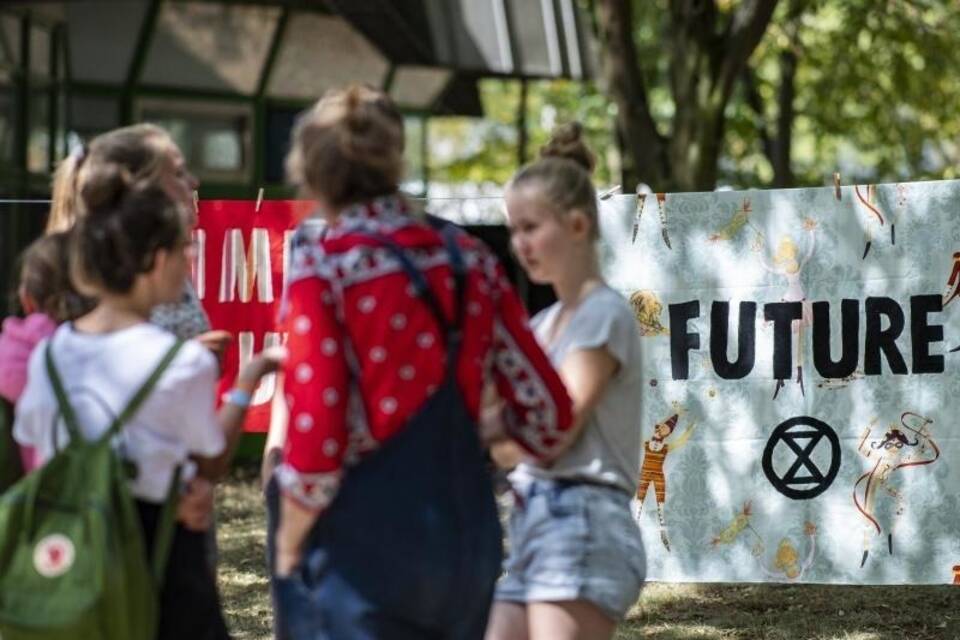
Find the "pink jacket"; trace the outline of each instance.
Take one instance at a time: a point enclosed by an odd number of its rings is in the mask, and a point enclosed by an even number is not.
[[[0,334],[0,396],[15,404],[26,384],[27,368],[30,355],[39,342],[53,333],[57,326],[55,322],[43,313],[35,313],[24,318],[10,317],[4,320]]]
[[[10,317],[4,320],[0,334],[0,396],[12,403],[16,403],[23,391],[26,384],[28,362],[32,352],[39,342],[53,333],[57,326],[55,322],[45,314],[35,313],[25,318]],[[33,452],[27,448],[20,448],[25,468],[29,470],[34,467]]]

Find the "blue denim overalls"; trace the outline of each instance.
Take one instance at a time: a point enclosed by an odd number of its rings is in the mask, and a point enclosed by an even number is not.
[[[294,576],[276,580],[281,634],[293,640],[425,640],[479,640],[483,638],[495,583],[501,568],[502,536],[488,468],[474,420],[468,412],[456,380],[466,282],[465,264],[455,241],[456,228],[450,225],[442,232],[455,276],[455,313],[452,322],[446,319],[424,276],[399,246],[384,236],[372,236],[394,254],[445,334],[447,354],[445,380],[402,430],[346,472],[338,496],[318,520],[310,536],[301,566]]]

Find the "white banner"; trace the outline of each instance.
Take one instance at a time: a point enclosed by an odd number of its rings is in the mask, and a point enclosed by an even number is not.
[[[644,345],[643,409],[638,424],[645,443],[638,483],[642,504],[635,504],[647,551],[649,579],[669,581],[767,581],[841,583],[950,583],[960,571],[960,452],[957,435],[960,416],[960,298],[960,181],[831,188],[615,197],[601,204],[602,262],[606,277],[634,306]]]

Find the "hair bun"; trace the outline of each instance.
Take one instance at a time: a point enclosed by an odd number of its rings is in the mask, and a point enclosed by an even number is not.
[[[583,127],[579,122],[573,121],[556,127],[553,131],[550,140],[540,149],[540,157],[545,158],[559,158],[573,161],[592,175],[596,163],[596,157],[583,140]]]
[[[116,208],[129,189],[133,180],[131,173],[118,163],[105,162],[94,165],[89,165],[83,169],[84,174],[80,191],[80,197],[88,213],[93,214],[103,211],[108,211]]]

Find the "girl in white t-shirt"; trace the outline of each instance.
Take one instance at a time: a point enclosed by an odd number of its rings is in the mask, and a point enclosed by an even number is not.
[[[94,439],[102,435],[175,342],[174,336],[148,322],[153,307],[179,299],[189,268],[192,249],[183,211],[166,191],[148,181],[135,181],[122,165],[102,162],[88,168],[81,192],[86,212],[70,231],[71,274],[81,291],[98,300],[93,311],[59,327],[48,343],[84,437]],[[227,471],[232,453],[241,433],[242,421],[252,391],[262,375],[276,368],[279,357],[256,356],[242,371],[218,414],[214,408],[217,364],[214,356],[196,341],[186,342],[135,415],[125,423],[115,442],[122,455],[136,470],[130,486],[138,507],[148,549],[152,546],[153,536],[176,466],[182,466],[186,481],[198,474],[215,481]],[[159,638],[228,638],[212,573],[204,557],[204,534],[176,524],[161,600]],[[34,447],[41,465],[69,440],[44,364],[45,340],[34,351],[28,365],[28,383],[17,405],[14,436],[21,444]]]
[[[590,176],[595,158],[582,142],[579,124],[559,128],[538,161],[521,169],[513,178],[505,193],[512,248],[531,281],[552,285],[559,301],[533,318],[531,327],[562,378],[573,401],[575,417],[573,435],[548,466],[522,460],[509,476],[515,500],[508,531],[510,551],[496,593],[487,635],[487,640],[602,640],[612,637],[617,623],[637,599],[645,575],[645,560],[639,530],[628,509],[640,460],[639,413],[640,339],[629,304],[602,280],[597,256],[598,224],[597,198]],[[497,444],[491,451],[498,462],[513,456]]]

